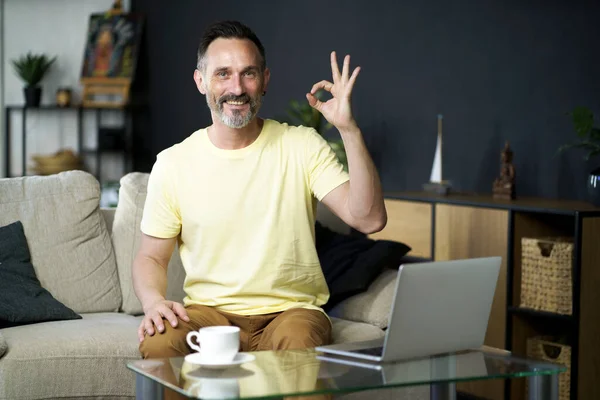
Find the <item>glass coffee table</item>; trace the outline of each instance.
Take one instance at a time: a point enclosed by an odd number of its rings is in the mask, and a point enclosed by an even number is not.
[[[506,353],[482,351],[471,351],[396,363],[374,365],[370,368],[322,360],[321,354],[313,349],[252,352],[256,360],[242,365],[221,370],[208,369],[186,362],[184,358],[154,359],[132,361],[126,365],[136,373],[136,399],[162,399],[164,386],[191,398],[210,399],[266,399],[302,395],[325,394],[338,394],[367,390],[425,385],[429,385],[432,399],[456,399],[456,382],[512,378],[527,378],[529,399],[558,400],[558,374],[567,371],[565,366],[516,357]]]

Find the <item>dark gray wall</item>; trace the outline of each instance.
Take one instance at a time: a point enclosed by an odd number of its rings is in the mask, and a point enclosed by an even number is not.
[[[142,61],[147,68],[151,119],[142,145],[146,152],[146,169],[150,166],[156,153],[188,136],[193,131],[211,123],[204,98],[197,92],[192,78],[199,35],[208,23],[221,19],[239,19],[254,29],[265,45],[272,79],[261,115],[272,119],[282,115],[290,99],[302,99],[312,84],[322,79],[330,79],[329,52],[334,49],[342,56],[347,53],[352,54],[352,63],[362,67],[353,96],[354,111],[381,174],[385,190],[415,190],[429,178],[436,137],[436,114],[444,114],[444,174],[461,191],[490,192],[491,184],[499,170],[499,154],[505,140],[510,141],[514,151],[518,195],[585,199],[585,174],[592,164],[583,162],[583,153],[575,152],[557,156],[556,148],[575,137],[566,113],[578,104],[600,110],[600,53],[598,49],[600,3],[571,0],[421,1],[260,1],[256,2],[179,0],[168,3],[157,0],[136,0],[132,8],[147,15],[147,59]]]

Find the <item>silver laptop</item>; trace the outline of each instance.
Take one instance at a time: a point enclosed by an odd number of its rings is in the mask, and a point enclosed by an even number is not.
[[[470,259],[404,264],[400,266],[387,329],[383,338],[367,341],[320,346],[315,349],[326,354],[318,357],[350,364],[376,367],[377,363],[404,360],[480,348],[483,344],[501,264],[501,257],[487,257]]]

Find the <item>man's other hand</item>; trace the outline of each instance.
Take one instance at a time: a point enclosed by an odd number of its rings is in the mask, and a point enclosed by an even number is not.
[[[164,320],[166,320],[170,323],[172,327],[176,327],[178,323],[178,318],[188,322],[189,318],[183,305],[174,301],[164,300],[159,300],[146,309],[144,309],[145,316],[138,329],[138,338],[141,343],[144,339],[145,334],[152,336],[156,330],[161,334],[164,330]]]

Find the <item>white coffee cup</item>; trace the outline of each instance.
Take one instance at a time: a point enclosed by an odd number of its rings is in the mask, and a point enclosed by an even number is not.
[[[205,360],[212,363],[224,363],[231,362],[239,351],[240,339],[239,340],[240,328],[233,326],[213,326],[201,328],[197,331],[192,331],[187,334],[186,339],[189,346],[193,349],[201,353],[201,359]],[[199,345],[193,342],[194,337]]]

